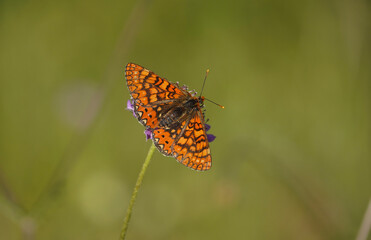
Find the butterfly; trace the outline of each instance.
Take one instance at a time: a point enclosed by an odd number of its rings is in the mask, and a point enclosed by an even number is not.
[[[178,161],[184,165],[195,170],[205,171],[211,168],[211,157],[208,137],[206,133],[208,125],[205,125],[205,120],[203,110],[204,96],[196,97],[189,92],[185,86],[181,87],[176,83],[172,83],[164,78],[160,77],[153,72],[143,67],[133,63],[128,63],[125,69],[125,74],[127,85],[132,99],[133,107],[133,111],[139,122],[147,128],[151,133],[151,137],[156,147],[163,155],[173,157]]]

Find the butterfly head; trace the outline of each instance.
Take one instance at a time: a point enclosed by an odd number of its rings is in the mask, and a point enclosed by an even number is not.
[[[203,107],[204,106],[204,102],[205,98],[204,96],[199,96],[198,99],[198,101],[200,105],[200,107]]]

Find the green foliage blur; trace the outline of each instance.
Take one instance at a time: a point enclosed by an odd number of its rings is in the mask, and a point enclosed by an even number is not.
[[[170,0],[114,1],[23,1],[6,0],[0,3],[0,239],[118,239],[126,210],[137,176],[151,143],[145,141],[144,129],[125,108],[129,95],[123,75],[124,67],[128,62],[137,63],[174,82],[179,82],[200,91],[207,67],[210,71],[203,95],[223,105],[225,110],[206,102],[206,115],[217,139],[211,145],[213,168],[206,172],[196,172],[162,155],[156,150],[139,193],[126,239],[175,239],[179,240],[216,239],[292,239],[311,240],[356,238],[371,195],[371,5],[367,0],[242,1],[176,1]]]

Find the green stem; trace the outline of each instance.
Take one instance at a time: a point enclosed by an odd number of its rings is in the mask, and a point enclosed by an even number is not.
[[[135,202],[137,194],[143,180],[144,175],[152,157],[153,153],[155,149],[155,144],[154,146],[153,142],[149,150],[146,158],[142,166],[142,168],[138,176],[136,184],[133,192],[131,198],[127,211],[125,219],[123,225],[120,237],[120,240],[124,240],[126,235],[132,212],[133,206]]]

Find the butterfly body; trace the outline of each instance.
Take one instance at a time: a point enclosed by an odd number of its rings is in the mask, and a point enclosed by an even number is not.
[[[204,115],[202,112],[204,97],[196,97],[179,85],[168,81],[162,78],[150,71],[136,64],[130,63],[126,67],[125,75],[127,80],[127,85],[134,103],[134,112],[139,122],[152,132],[152,138],[155,145],[163,155],[173,157],[186,166],[196,170],[208,170],[211,166],[211,156],[204,121]]]
[[[187,117],[191,116],[196,113],[196,112],[201,110],[201,106],[197,98],[191,96],[187,96],[187,97],[184,101],[171,105],[167,112],[159,114],[159,126],[162,127],[177,128]]]

